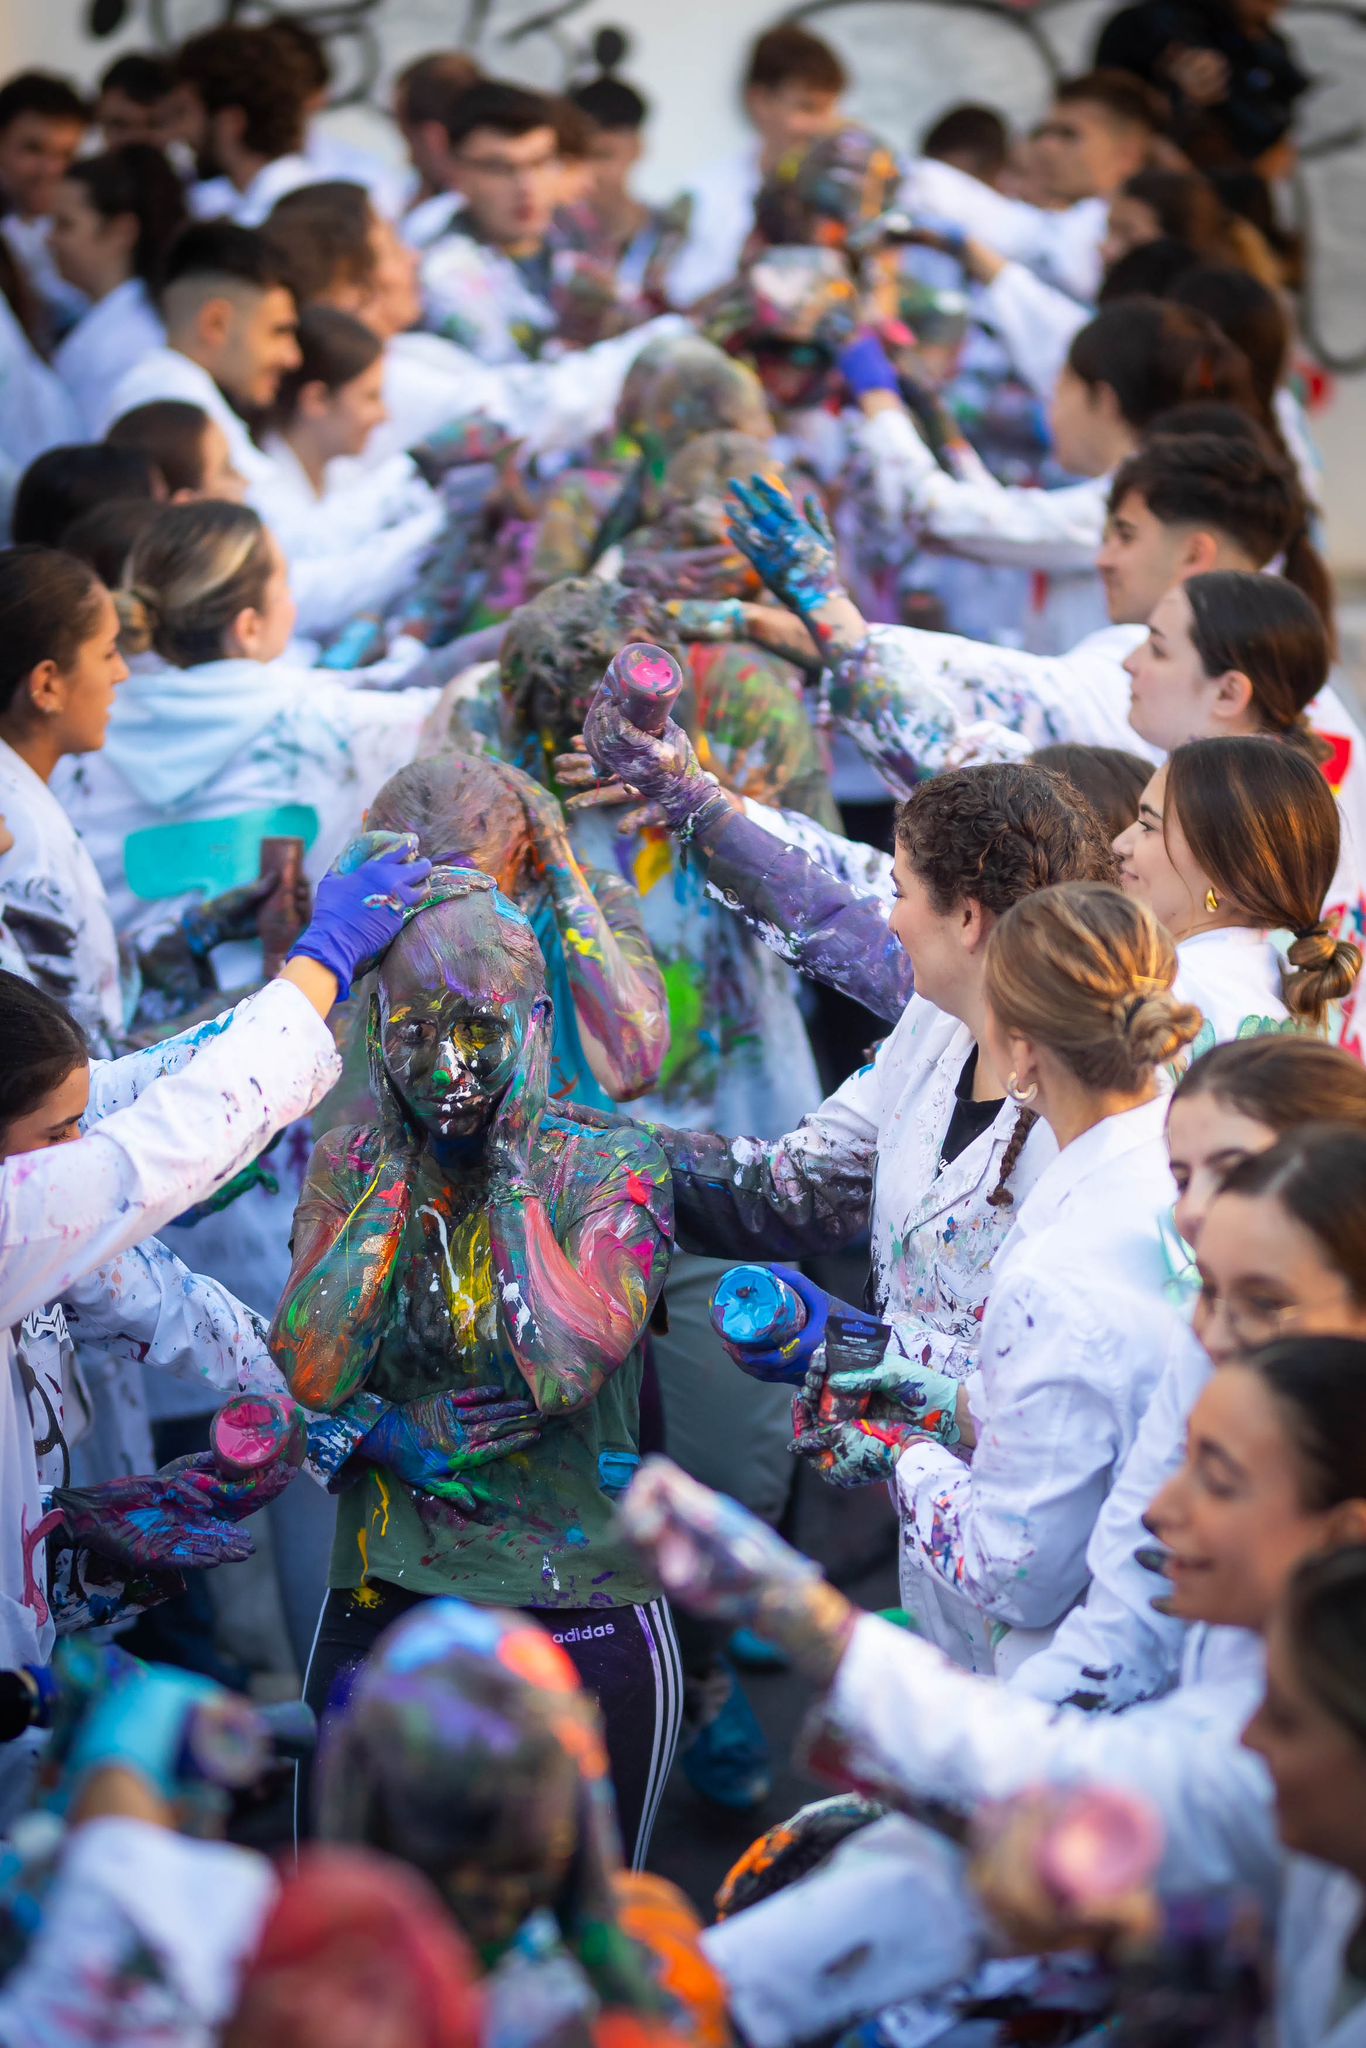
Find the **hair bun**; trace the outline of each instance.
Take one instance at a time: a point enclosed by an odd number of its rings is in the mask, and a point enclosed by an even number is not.
[[[629,40],[624,31],[612,26],[604,26],[595,33],[591,46],[593,59],[602,74],[610,74],[616,71],[628,54]]]
[[[1165,1064],[1196,1037],[1204,1021],[1201,1011],[1178,1000],[1170,988],[1162,987],[1131,996],[1120,1005],[1117,1021],[1137,1064],[1155,1067]]]
[[[1338,942],[1328,925],[1322,920],[1295,933],[1288,955],[1291,965],[1310,970],[1325,968],[1334,962],[1338,948]]]
[[[141,586],[134,585],[112,592],[119,623],[120,643],[125,654],[144,653],[152,646],[161,614],[156,596]]]

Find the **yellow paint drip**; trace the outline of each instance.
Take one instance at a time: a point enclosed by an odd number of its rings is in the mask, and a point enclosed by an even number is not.
[[[649,830],[645,834],[634,864],[636,886],[642,896],[646,895],[672,872],[672,854],[670,844],[665,835]]]
[[[372,1609],[380,1604],[381,1596],[378,1590],[368,1584],[369,1565],[368,1560],[368,1532],[363,1525],[357,1532],[357,1538],[362,1567],[362,1577],[360,1585],[355,1589],[355,1598],[357,1605],[365,1609]]]

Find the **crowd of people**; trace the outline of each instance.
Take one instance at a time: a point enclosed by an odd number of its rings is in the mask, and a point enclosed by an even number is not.
[[[739,86],[752,139],[663,206],[636,191],[650,114],[615,30],[561,97],[436,49],[392,81],[392,148],[372,155],[328,132],[328,52],[300,22],[229,23],[112,63],[96,89],[28,70],[0,93],[0,1293],[0,2043],[6,2048],[756,2047],[1034,2039],[1359,2048],[1366,2023],[1366,762],[1336,632],[1296,242],[1276,206],[1308,81],[1267,0],[1142,0],[1118,13],[1032,133],[964,99],[917,141],[862,126],[836,50],[791,23],[758,38]],[[815,1689],[801,1757],[831,1793],[757,1836],[703,1913],[649,1867],[661,1799],[677,1768],[700,1817],[760,1814],[775,1762],[745,1685],[758,1669]],[[895,1550],[900,1606],[867,1613],[842,1588],[844,1515]]]

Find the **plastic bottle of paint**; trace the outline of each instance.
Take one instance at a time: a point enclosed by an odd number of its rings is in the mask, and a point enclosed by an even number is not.
[[[212,1417],[209,1428],[209,1444],[218,1468],[231,1476],[248,1476],[259,1473],[283,1459],[295,1464],[301,1462],[306,1432],[301,1411],[287,1394],[244,1393],[231,1397]]]
[[[710,1317],[713,1327],[725,1343],[748,1349],[766,1350],[796,1337],[806,1325],[807,1311],[799,1295],[779,1276],[763,1265],[747,1264],[732,1268],[722,1276],[710,1301]],[[806,1369],[794,1367],[794,1383],[800,1383]]]
[[[665,649],[650,643],[631,643],[617,652],[605,673],[599,690],[616,699],[632,724],[657,737],[665,731],[673,706],[684,688],[684,677],[677,663]]]

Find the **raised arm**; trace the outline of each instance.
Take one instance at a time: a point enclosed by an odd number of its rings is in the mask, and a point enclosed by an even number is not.
[[[632,725],[615,699],[602,695],[590,709],[583,736],[597,767],[651,799],[701,868],[710,894],[738,915],[774,952],[811,978],[842,990],[888,1021],[896,1021],[914,989],[910,961],[890,931],[881,901],[835,876],[813,855],[777,837],[736,805],[701,768],[685,731],[671,721],[659,738]]]
[[[583,1048],[593,1076],[612,1099],[627,1100],[648,1091],[657,1081],[669,1044],[667,996],[661,972],[645,934],[637,895],[620,878],[597,872],[590,881],[573,852],[564,815],[556,798],[529,777],[519,778],[535,859],[550,893]]]
[[[575,1135],[562,1175],[561,1214],[571,1218],[562,1240],[531,1168],[543,1120],[549,1060],[549,1005],[538,1009],[490,1138],[490,1229],[503,1328],[538,1412],[547,1416],[569,1414],[588,1404],[640,1341],[663,1283],[673,1228],[667,1170],[658,1149],[638,1130],[594,1131]]]

